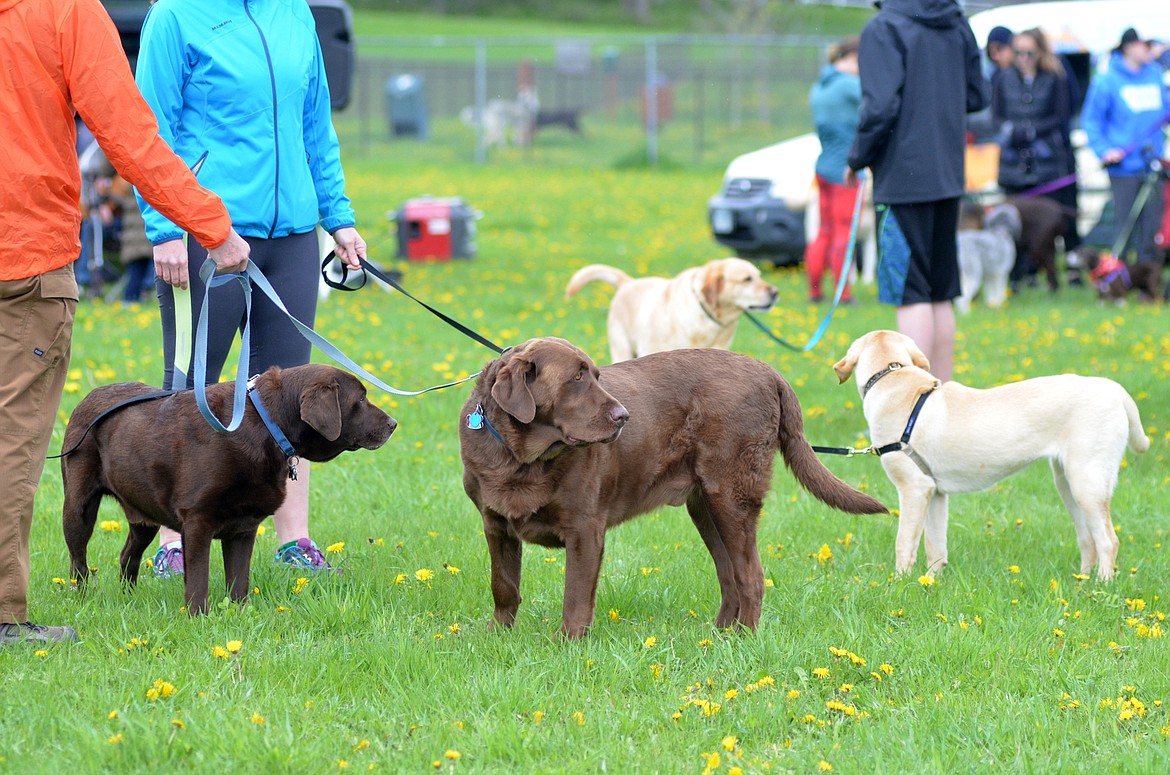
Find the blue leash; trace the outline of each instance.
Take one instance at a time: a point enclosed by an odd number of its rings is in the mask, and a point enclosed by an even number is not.
[[[395,395],[410,397],[458,385],[478,377],[479,372],[462,379],[412,391],[398,389],[386,383],[359,365],[324,337],[298,320],[291,314],[261,271],[250,261],[243,273],[215,275],[216,267],[209,257],[200,269],[200,276],[205,286],[199,321],[195,336],[194,371],[194,390],[197,404],[201,413],[214,429],[220,432],[231,432],[238,428],[243,418],[247,396],[252,284],[260,289],[310,343],[334,360],[379,388]],[[225,426],[208,407],[205,390],[209,296],[212,287],[238,281],[244,290],[247,315],[242,333],[231,418]]]
[[[774,341],[781,345],[797,352],[807,352],[813,349],[823,337],[838,307],[848,281],[854,258],[856,242],[864,197],[865,181],[859,181],[858,191],[854,207],[847,251],[830,309],[808,342],[803,346],[794,345],[773,333],[769,326],[759,320],[749,312],[744,313],[749,320]]]

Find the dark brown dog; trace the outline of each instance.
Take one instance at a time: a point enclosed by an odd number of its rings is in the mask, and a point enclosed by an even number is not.
[[[1056,292],[1059,288],[1056,266],[1056,238],[1064,236],[1069,216],[1075,217],[1075,213],[1054,200],[1041,196],[1024,198],[1009,198],[1008,202],[1016,207],[1020,214],[1021,232],[1017,244],[1017,261],[1030,259],[1038,269],[1045,271],[1050,291]],[[1013,270],[1012,278],[1017,280],[1017,272]]]
[[[520,603],[521,541],[567,549],[562,632],[566,637],[582,637],[593,620],[606,529],[661,506],[684,504],[714,560],[722,598],[715,625],[757,627],[765,584],[756,541],[758,516],[771,484],[774,456],[778,448],[800,484],[829,506],[852,513],[886,513],[886,506],[841,482],[821,464],[804,437],[800,404],[788,383],[772,367],[742,355],[715,349],[685,349],[658,353],[598,369],[584,352],[563,339],[533,339],[512,349],[485,367],[464,407],[460,431],[465,490],[482,515],[491,562],[491,584],[497,625],[512,626]]]
[[[143,554],[163,525],[183,533],[185,601],[191,615],[207,611],[210,545],[213,539],[221,540],[227,586],[232,600],[242,601],[248,593],[250,563],[257,526],[283,502],[294,459],[286,458],[250,402],[238,431],[218,434],[199,413],[193,393],[189,391],[128,406],[104,417],[62,461],[64,489],[63,522],[73,578],[83,582],[89,574],[86,552],[102,497],[110,494],[120,503],[129,523],[129,534],[120,555],[121,578],[136,584]],[[378,448],[388,440],[397,423],[366,399],[366,389],[356,377],[332,366],[313,364],[281,370],[275,366],[257,377],[252,388],[301,459],[326,462],[347,451]],[[76,406],[66,431],[62,449],[70,450],[101,411],[127,398],[156,391],[143,383],[121,383],[96,388]],[[221,383],[207,387],[208,406],[222,419],[230,413],[234,384]]]
[[[1108,301],[1118,305],[1124,305],[1127,294],[1132,290],[1137,293],[1140,301],[1144,303],[1155,303],[1158,298],[1162,269],[1160,264],[1144,260],[1135,262],[1132,266],[1094,249],[1082,248],[1081,253],[1090,271],[1090,275],[1101,301]]]

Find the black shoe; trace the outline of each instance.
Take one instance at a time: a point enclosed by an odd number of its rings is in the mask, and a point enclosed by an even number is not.
[[[26,643],[30,645],[52,645],[58,643],[76,641],[78,637],[76,632],[73,628],[66,626],[49,626],[33,624],[29,622],[21,624],[0,624],[0,646],[21,643]]]

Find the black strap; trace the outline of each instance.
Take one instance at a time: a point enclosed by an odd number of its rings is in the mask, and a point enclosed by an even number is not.
[[[365,259],[359,259],[363,274],[361,285],[352,288],[344,285],[350,271],[348,266],[339,260],[341,267],[341,281],[337,282],[328,277],[326,268],[330,262],[337,258],[335,251],[330,251],[323,260],[321,272],[325,283],[331,287],[343,291],[353,291],[364,287],[366,283],[365,273],[369,273],[420,305],[452,327],[486,347],[502,354],[505,350],[483,336],[428,304],[413,296],[392,277]]]
[[[172,390],[165,390],[132,397],[119,402],[109,407],[99,414],[89,425],[75,444],[69,449],[57,455],[47,456],[47,459],[55,459],[64,457],[73,452],[79,447],[93,428],[104,418],[128,406],[173,395],[184,391]]]

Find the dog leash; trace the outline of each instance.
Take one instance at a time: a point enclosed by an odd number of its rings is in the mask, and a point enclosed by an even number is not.
[[[366,285],[366,274],[372,275],[414,301],[449,325],[475,341],[499,354],[505,350],[470,328],[412,295],[392,277],[364,258],[358,258],[361,265],[361,283],[354,287],[344,285],[350,269],[346,264],[338,259],[341,267],[341,281],[335,281],[328,276],[327,269],[329,263],[337,258],[335,250],[331,250],[324,258],[321,269],[322,279],[328,286],[341,291],[357,291]]]
[[[209,257],[200,269],[200,276],[205,285],[200,317],[195,336],[194,390],[197,404],[203,417],[219,432],[230,432],[238,428],[243,418],[249,362],[250,297],[253,285],[266,295],[279,311],[283,313],[306,340],[329,357],[385,392],[400,396],[411,397],[461,384],[480,376],[478,372],[467,377],[417,390],[404,390],[391,386],[358,364],[330,341],[294,317],[288,310],[261,270],[251,261],[242,273],[215,275],[216,266]],[[212,287],[238,281],[243,288],[249,313],[241,338],[241,351],[239,357],[231,418],[226,424],[222,423],[208,407],[206,397],[206,349],[209,297]]]
[[[859,449],[850,447],[831,447],[811,445],[814,452],[821,454],[831,454],[849,457],[871,454],[879,457],[892,452],[902,451],[928,476],[933,476],[928,465],[913,449],[909,443],[913,431],[915,427],[920,413],[926,401],[940,385],[936,383],[930,390],[923,393],[919,396],[912,410],[900,439],[894,442],[880,446],[874,445]]]
[[[853,263],[865,188],[864,181],[860,181],[854,206],[847,250],[831,307],[812,336],[804,346],[796,346],[773,333],[769,327],[745,309],[744,315],[765,334],[775,342],[796,352],[808,352],[816,346],[825,334],[847,286]]]

